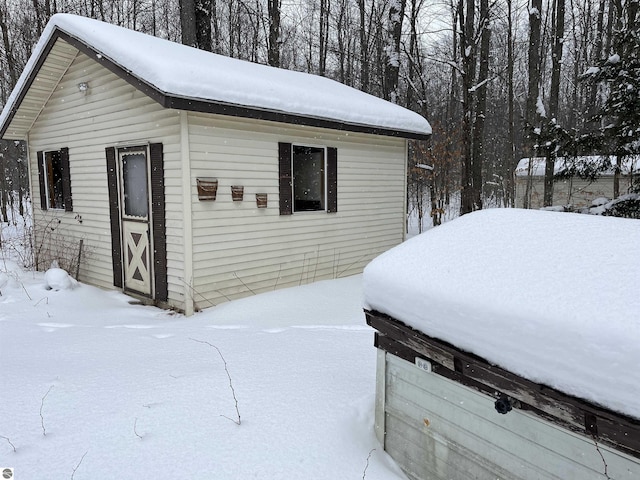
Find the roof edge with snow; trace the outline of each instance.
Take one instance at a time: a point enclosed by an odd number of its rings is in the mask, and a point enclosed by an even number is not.
[[[58,24],[53,24],[48,37],[44,33],[40,43],[36,48],[21,77],[0,115],[0,138],[4,138],[15,115],[37,77],[39,72],[59,38],[86,55],[164,107],[174,109],[246,118],[352,132],[421,140],[430,138],[431,130],[427,121],[416,113],[399,106],[396,107],[421,118],[425,124],[417,128],[400,126],[380,125],[345,120],[328,116],[319,116],[303,112],[287,111],[256,105],[227,102],[217,99],[190,96],[177,92],[164,91],[146,79],[140,74],[126,67],[103,51],[99,46],[84,38],[80,30],[77,35],[64,30]],[[363,95],[369,95],[345,85],[339,84],[346,92],[353,91]],[[274,69],[265,65],[253,64],[266,69]],[[376,97],[372,97],[378,101],[393,105]],[[187,50],[191,47],[179,45]],[[316,77],[311,74],[306,74],[311,78]],[[233,59],[239,62],[245,61]],[[330,82],[334,81],[322,78]],[[169,41],[156,39],[165,42]]]

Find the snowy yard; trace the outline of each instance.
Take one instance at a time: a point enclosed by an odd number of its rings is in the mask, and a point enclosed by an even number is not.
[[[156,308],[129,304],[131,299],[119,292],[107,292],[82,284],[71,290],[45,290],[43,273],[24,273],[14,263],[2,262],[0,272],[11,272],[0,296],[0,385],[0,467],[14,467],[16,479],[99,479],[103,478],[162,479],[178,478],[201,479],[396,479],[405,478],[377,443],[373,429],[375,378],[375,351],[372,330],[363,322],[360,276],[273,292],[218,306],[189,318]],[[233,391],[222,358],[213,346],[217,347],[226,361]]]

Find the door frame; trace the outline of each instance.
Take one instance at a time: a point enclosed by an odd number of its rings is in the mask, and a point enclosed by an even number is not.
[[[105,147],[111,233],[113,277],[113,284],[124,291],[151,300],[157,305],[168,306],[168,291],[165,194],[164,187],[164,156],[162,143],[139,143]],[[149,264],[151,289],[150,294],[141,294],[133,290],[125,288],[124,281],[123,251],[121,209],[120,152],[127,149],[145,149],[147,157],[147,179],[149,183],[149,228],[150,260]]]
[[[119,193],[120,215],[120,226],[122,250],[123,280],[123,291],[133,293],[149,298],[154,298],[154,273],[153,216],[151,196],[151,184],[150,175],[151,169],[148,145],[117,148],[118,189]],[[145,162],[146,202],[147,216],[143,217],[126,214],[124,157],[132,154],[143,154]],[[130,272],[128,267],[132,264],[131,249],[135,250],[133,254],[137,256],[139,248],[143,248],[144,266],[135,267],[135,272]],[[132,235],[140,236],[138,241],[132,242]],[[135,278],[135,274],[141,271],[140,278]],[[140,265],[139,261],[135,261],[135,265]]]

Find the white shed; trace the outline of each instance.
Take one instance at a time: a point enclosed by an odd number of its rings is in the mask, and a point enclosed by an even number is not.
[[[197,309],[255,292],[358,273],[370,259],[404,239],[407,139],[427,139],[431,132],[428,122],[418,114],[325,78],[268,67],[212,54],[91,19],[62,14],[53,16],[0,117],[0,138],[27,140],[34,213],[36,263],[45,269],[54,258],[69,266],[77,261],[79,241],[84,244],[78,279],[105,288],[119,288],[144,300],[190,313]]]
[[[570,205],[575,208],[587,207],[591,206],[592,201],[604,197],[610,199],[614,199],[614,168],[603,170],[592,180],[575,175],[571,176],[565,175],[554,182],[553,205]],[[524,158],[520,160],[515,171],[515,198],[517,207],[524,207],[526,197],[531,208],[543,208],[544,192],[544,182],[546,159],[542,157],[535,158]],[[569,168],[573,168],[579,171],[588,172],[598,167],[606,158],[598,156],[581,156],[574,158],[560,157],[556,159],[554,167],[554,175],[561,175]],[[619,186],[619,191],[621,195],[626,193],[640,174],[640,158],[636,157],[626,158],[621,167]],[[615,158],[608,161],[615,163]]]
[[[640,221],[566,213],[496,208],[467,215],[411,239],[377,258],[364,270],[364,291],[367,322],[376,329],[375,344],[378,350],[375,428],[381,444],[412,480],[559,480],[640,479],[640,297],[637,289],[640,282]]]

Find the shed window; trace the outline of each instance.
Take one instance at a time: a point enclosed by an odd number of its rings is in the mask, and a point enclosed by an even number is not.
[[[337,211],[337,149],[332,147],[316,147],[279,143],[280,183],[280,215],[290,215],[295,212],[322,211],[332,213]]]
[[[293,146],[292,172],[293,176],[293,198],[294,212],[303,211],[316,211],[325,209],[325,149],[323,148],[300,146]]]
[[[41,152],[37,152],[40,189],[41,204],[42,210],[53,209],[62,209],[66,211],[72,211],[71,189],[69,167],[69,157],[67,147],[59,150]]]

